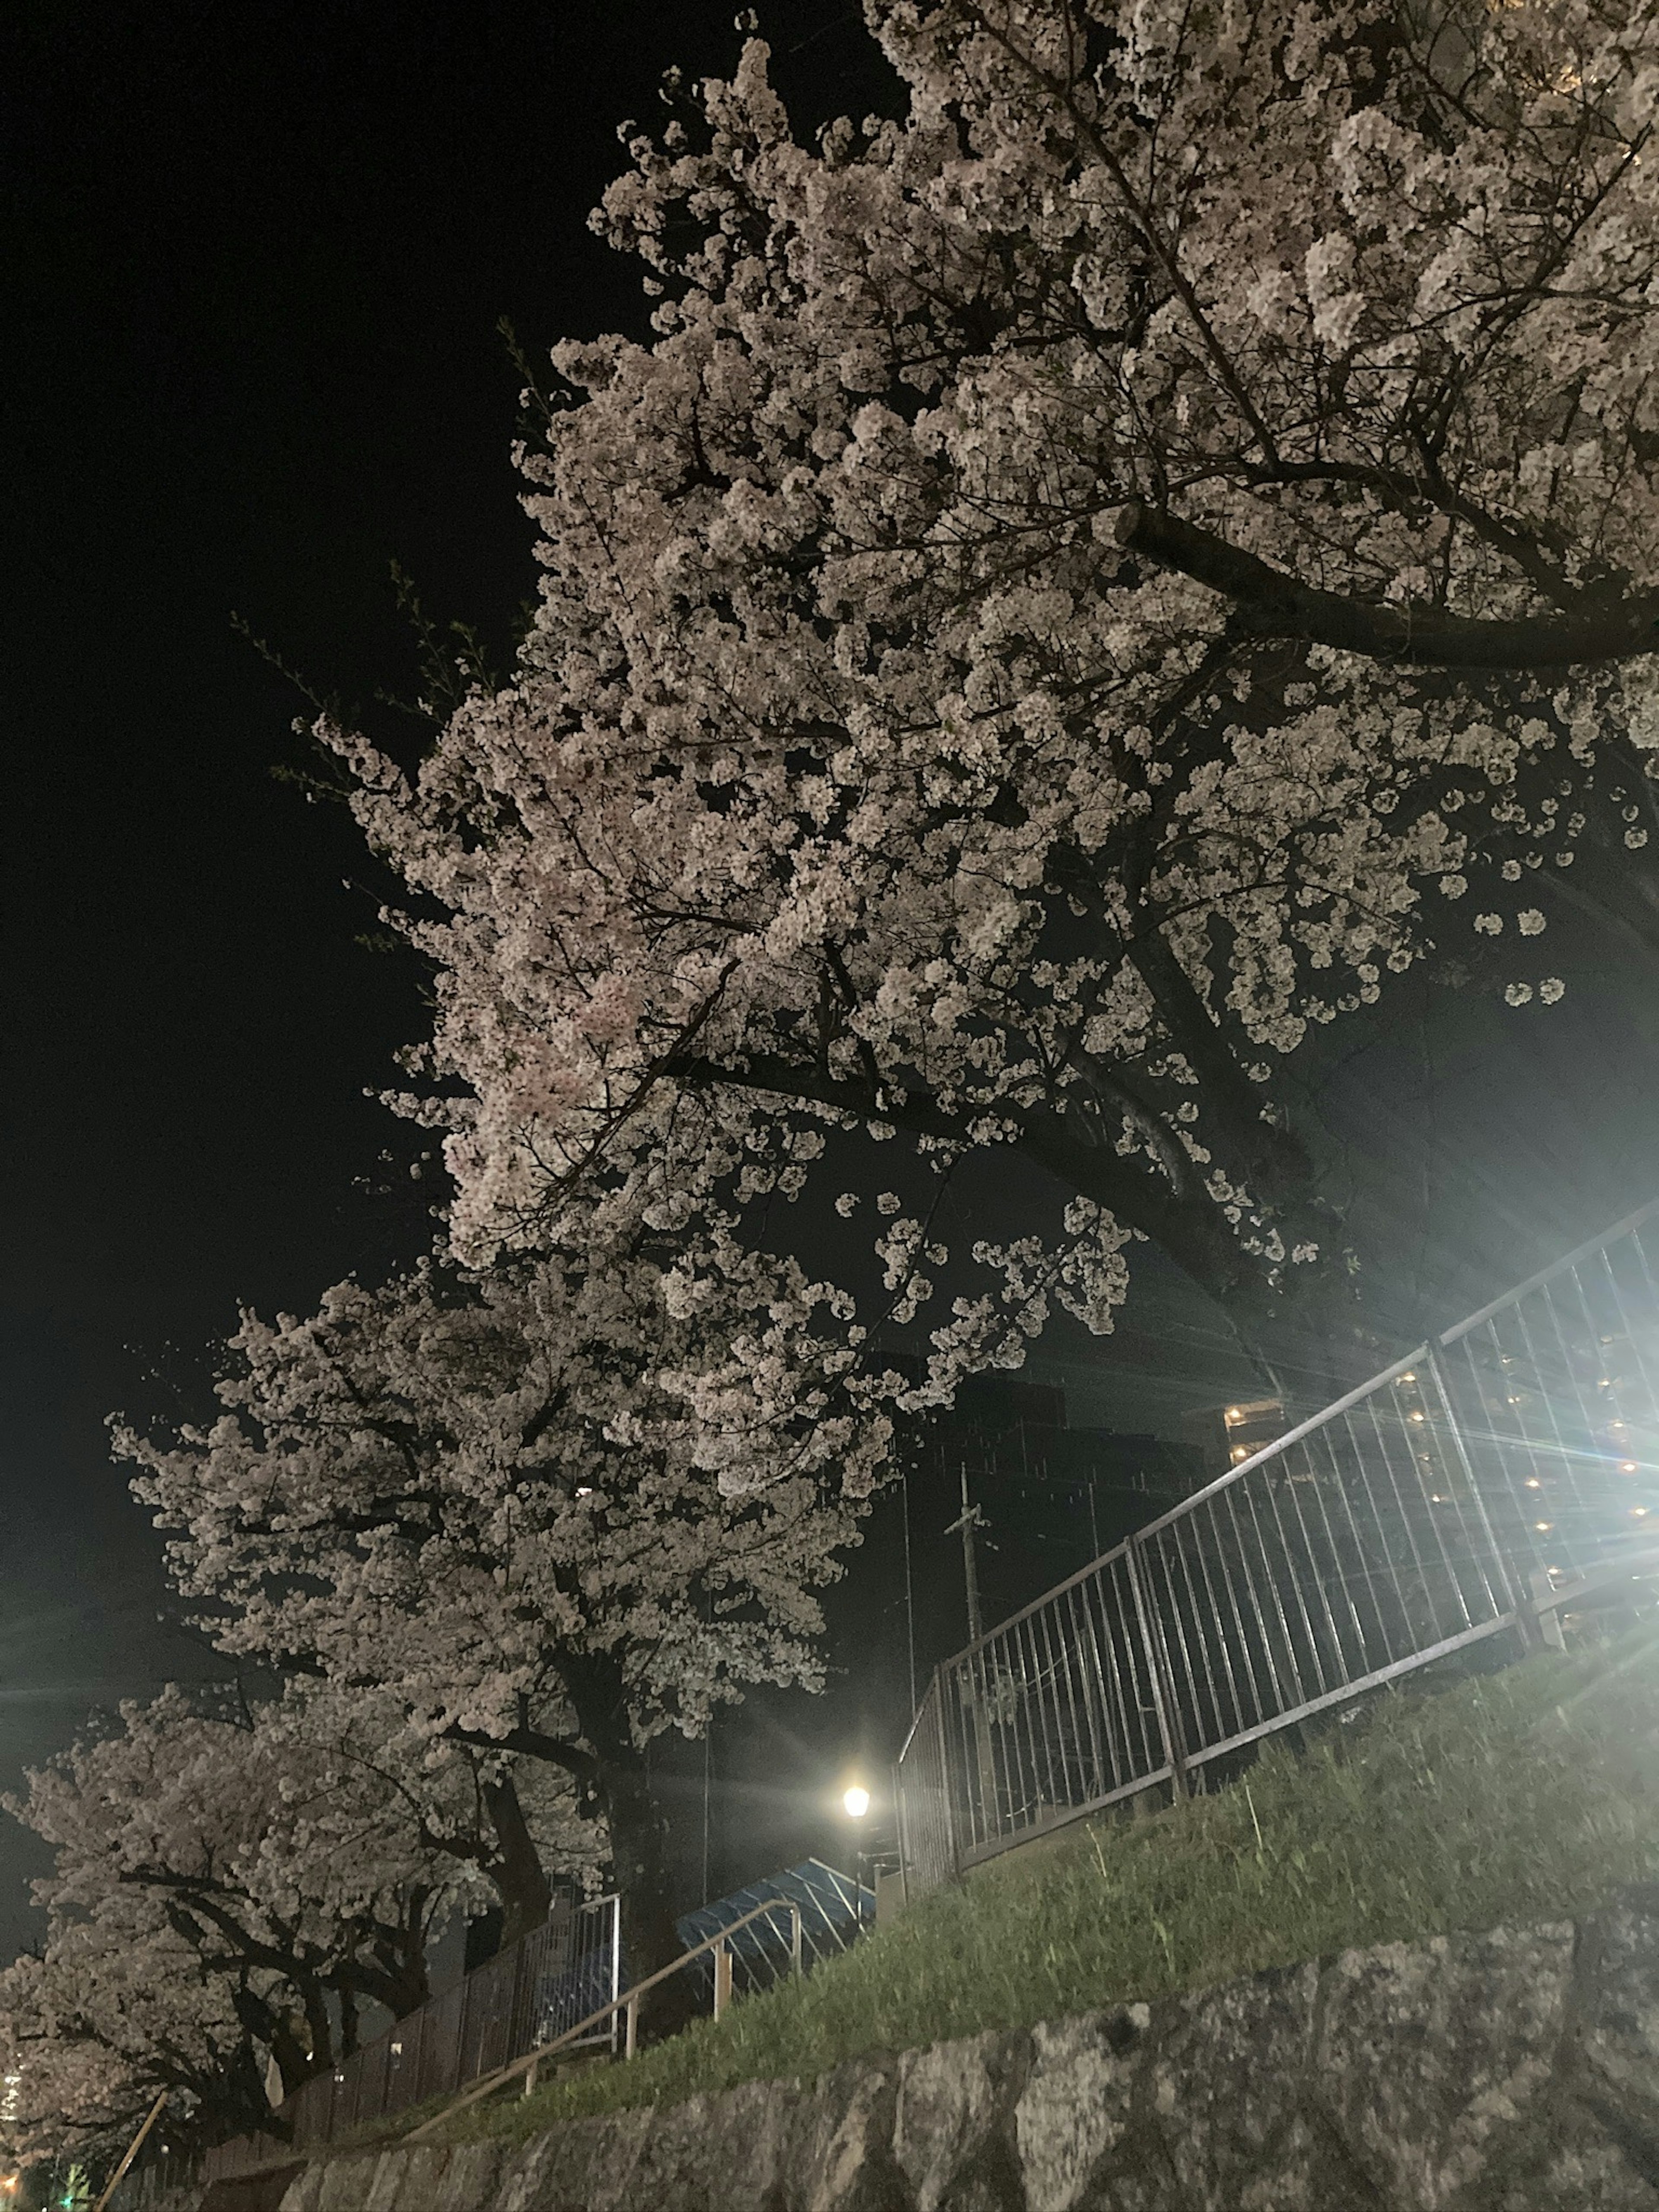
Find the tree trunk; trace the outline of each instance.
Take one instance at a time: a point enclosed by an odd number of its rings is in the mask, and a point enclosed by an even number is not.
[[[644,1755],[635,1743],[620,1666],[612,1657],[584,1656],[565,1661],[562,1668],[581,1732],[595,1758],[593,1791],[609,1832],[614,1876],[621,1897],[622,1929],[629,1983],[638,1983],[679,1956],[684,1948],[678,1933],[667,1856],[666,1823],[651,1789]],[[699,2010],[690,1976],[680,1973],[665,1979],[641,2005],[641,2031],[654,2039],[678,2032]]]
[[[501,1942],[502,1949],[546,1923],[551,1909],[552,1890],[532,1838],[514,1783],[508,1777],[483,1784],[484,1804],[498,1841],[499,1851],[486,1869],[502,1902],[504,1917]]]

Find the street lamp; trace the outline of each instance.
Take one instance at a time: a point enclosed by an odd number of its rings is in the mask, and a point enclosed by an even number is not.
[[[867,1814],[871,1803],[870,1792],[861,1786],[855,1784],[847,1788],[842,1798],[843,1809],[849,1817],[855,1820],[861,1820]]]

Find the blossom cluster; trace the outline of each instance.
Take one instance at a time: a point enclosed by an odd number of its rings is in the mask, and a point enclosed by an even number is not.
[[[1312,1030],[1379,1004],[1395,977],[1504,923],[1535,934],[1583,851],[1633,866],[1652,816],[1659,208],[1648,146],[1659,64],[1651,11],[1583,0],[1418,10],[1380,1],[884,0],[872,18],[910,100],[902,119],[836,125],[810,149],[793,135],[758,40],[632,157],[595,223],[647,271],[652,336],[566,343],[554,355],[566,402],[521,460],[539,539],[539,607],[513,681],[465,700],[413,777],[349,728],[324,730],[355,776],[358,819],[414,895],[398,922],[436,966],[436,1017],[406,1109],[446,1128],[457,1239],[472,1256],[549,1236],[602,1182],[686,1218],[810,1188],[835,1131],[908,1139],[936,1167],[1018,1145],[1055,1178],[1044,1264],[1094,1328],[1109,1326],[1130,1240],[1150,1237],[1224,1300],[1260,1312],[1286,1291],[1271,1245],[1313,1254],[1328,1296],[1346,1267],[1305,1147],[1272,1097],[1279,1067]],[[939,1387],[964,1363],[1011,1357],[1031,1305],[1029,1254],[937,1331]],[[1510,1003],[1559,997],[1560,978],[1519,975],[1492,951]],[[913,1319],[942,1278],[930,1267],[900,1297]]]

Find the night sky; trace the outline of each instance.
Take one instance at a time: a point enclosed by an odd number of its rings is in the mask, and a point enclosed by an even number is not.
[[[412,1258],[428,1227],[406,1166],[419,1141],[370,1097],[423,1021],[414,964],[357,943],[374,925],[374,885],[349,821],[273,775],[307,758],[289,725],[305,702],[232,628],[235,614],[321,691],[354,705],[414,682],[387,571],[407,569],[432,612],[503,641],[534,575],[508,456],[520,380],[495,332],[507,315],[533,356],[561,336],[644,328],[637,275],[587,234],[585,214],[621,164],[616,124],[655,114],[661,70],[723,71],[738,51],[731,0],[617,0],[603,7],[339,0],[327,8],[245,9],[179,0],[23,2],[0,28],[3,252],[5,835],[3,1313],[0,1481],[0,1788],[68,1741],[88,1711],[207,1664],[166,1620],[155,1539],[103,1455],[103,1416],[193,1410],[238,1302],[306,1311],[330,1281]],[[1442,1327],[1453,1262],[1498,1288],[1659,1189],[1659,1027],[1649,970],[1566,946],[1569,1000],[1539,1023],[1471,1000],[1401,1000],[1356,1058],[1314,1070],[1322,1106],[1352,1154],[1355,1189],[1422,1276],[1425,1319]],[[1155,1278],[1108,1350],[1057,1341],[1037,1364],[1087,1422],[1139,1430],[1236,1382],[1207,1323]],[[847,0],[788,0],[760,11],[799,122],[891,101],[890,83]],[[807,1775],[853,1747],[871,1716],[842,1711],[815,1743],[799,1701],[757,1719]],[[25,1845],[0,1829],[0,1960],[27,1936]],[[936,1499],[922,1500],[923,1565],[936,1583],[947,1572]],[[890,1510],[882,1576],[864,1601],[893,1632]]]

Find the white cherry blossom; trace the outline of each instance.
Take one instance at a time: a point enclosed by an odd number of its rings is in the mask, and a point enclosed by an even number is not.
[[[938,1387],[969,1358],[1015,1358],[1040,1297],[1109,1327],[1133,1238],[1160,1243],[1263,1347],[1289,1310],[1334,1310],[1352,1273],[1309,1138],[1254,1086],[1310,1031],[1380,1001],[1391,977],[1551,903],[1617,908],[1647,836],[1656,732],[1659,249],[1652,132],[1659,31],[1634,0],[1442,4],[1157,0],[878,0],[872,20],[909,92],[902,119],[837,125],[811,149],[793,136],[757,41],[654,140],[638,135],[598,227],[649,274],[655,334],[561,345],[562,401],[522,462],[540,538],[540,605],[512,682],[465,701],[412,777],[349,729],[325,731],[355,778],[358,818],[412,893],[400,925],[436,964],[436,1016],[408,1109],[447,1130],[457,1238],[473,1255],[550,1236],[599,1188],[652,1192],[664,1218],[798,1193],[820,1174],[827,1132],[906,1141],[935,1166],[1017,1146],[1060,1188],[1039,1253],[939,1327]],[[1286,1276],[1269,1238],[1322,1255]],[[1063,1225],[1069,1196],[1090,1202],[1086,1231]]]

